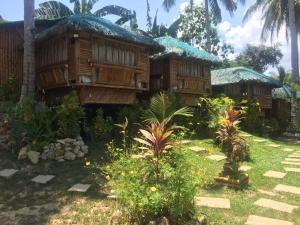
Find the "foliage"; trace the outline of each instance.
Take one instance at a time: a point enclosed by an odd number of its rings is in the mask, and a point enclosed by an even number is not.
[[[151,100],[149,109],[145,110],[142,116],[145,121],[146,122],[150,124],[153,123],[162,123],[166,125],[174,119],[174,117],[182,116],[185,117],[191,117],[192,115],[192,109],[188,107],[177,108],[176,104],[177,103],[172,101],[171,96],[165,93],[160,93],[151,98]]]
[[[247,45],[247,46],[243,52],[239,54],[237,58],[234,60],[236,60],[238,64],[245,62],[252,68],[256,71],[263,73],[264,72],[268,69],[268,65],[274,67],[278,65],[283,56],[283,55],[281,51],[278,46],[269,46],[261,45],[257,46],[251,45]]]
[[[133,12],[123,7],[115,5],[109,5],[102,8],[92,13],[93,6],[99,1],[97,0],[70,0],[70,3],[74,3],[74,9],[73,11],[67,6],[60,2],[56,1],[47,1],[39,4],[39,8],[35,9],[35,19],[57,19],[70,16],[76,14],[93,14],[99,17],[103,17],[110,14],[120,16],[121,18],[115,22],[117,23],[115,24],[122,25],[129,21],[132,29],[136,29],[137,27],[136,13],[134,10]]]
[[[262,127],[263,120],[262,119],[263,116],[259,102],[257,99],[252,99],[250,100],[242,100],[240,104],[242,115],[243,113],[244,117],[242,121],[242,127],[251,132],[255,132],[261,129]]]
[[[217,133],[217,139],[219,140],[221,148],[224,150],[227,156],[227,159],[231,165],[232,173],[231,175],[235,178],[238,178],[239,174],[239,169],[240,163],[244,160],[246,155],[245,152],[245,139],[239,136],[239,128],[241,113],[240,111],[236,111],[229,108],[225,110],[225,116],[221,116],[219,120],[220,127]]]
[[[128,134],[127,136],[128,130],[127,132],[128,128],[128,121],[127,117],[125,117],[125,121],[124,122],[119,124],[115,124],[116,126],[120,128],[120,132],[122,137],[122,140],[123,150],[125,154],[128,154],[128,149],[127,142]]]
[[[38,103],[29,98],[25,98],[23,103],[16,106],[9,114],[9,119],[12,126],[12,130],[11,134],[14,145],[14,148],[20,148],[24,144],[29,144],[32,150],[41,151],[43,147],[54,140],[56,136],[56,132],[55,121],[56,118],[53,109],[46,106],[44,104]]]
[[[8,77],[8,78],[7,82],[1,85],[0,86],[0,100],[3,101],[17,102],[18,100],[18,94],[16,90],[17,90],[17,80],[15,75],[14,74],[10,74]]]
[[[76,92],[72,90],[72,92],[64,97],[62,101],[62,104],[58,106],[56,113],[57,114],[58,130],[58,135],[61,137],[67,138],[65,137],[73,138],[80,134],[81,129],[80,128],[81,124],[81,120],[84,116],[84,112],[81,106],[80,107],[79,99]]]
[[[276,118],[272,118],[268,119],[265,118],[262,123],[262,126],[261,130],[262,134],[269,136],[278,136],[283,130],[281,130],[280,125],[277,119]]]
[[[199,46],[203,49],[207,49],[207,36],[209,35],[210,38],[211,52],[216,55],[222,55],[223,59],[227,57],[229,53],[233,53],[233,48],[229,45],[225,43],[221,42],[216,28],[217,22],[217,18],[212,14],[210,14],[210,26],[209,33],[206,28],[205,8],[201,5],[191,7],[191,6],[185,8],[185,9],[181,16],[181,21],[178,32],[180,32],[180,39],[190,44],[195,47]]]
[[[175,224],[184,224],[193,217],[195,209],[193,203],[194,198],[198,187],[206,184],[211,181],[212,177],[205,172],[207,168],[202,168],[199,164],[198,158],[191,151],[183,150],[179,147],[167,152],[162,159],[159,182],[158,183],[151,160],[143,159],[139,159],[128,157],[122,157],[105,167],[106,175],[112,188],[115,192],[117,199],[123,207],[128,219],[129,224],[148,224],[149,222],[165,216],[171,220]]]
[[[92,134],[94,138],[94,140],[102,140],[110,137],[113,129],[113,122],[111,117],[107,117],[105,118],[103,114],[103,110],[100,108],[99,108],[96,113],[96,115],[93,121],[92,130]]]

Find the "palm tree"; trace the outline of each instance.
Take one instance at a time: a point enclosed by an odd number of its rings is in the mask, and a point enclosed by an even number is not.
[[[246,20],[255,12],[259,10],[262,10],[264,22],[263,28],[261,33],[261,37],[264,41],[270,36],[272,41],[275,31],[278,36],[280,29],[285,26],[286,28],[287,41],[290,33],[291,45],[291,53],[292,75],[292,84],[296,85],[298,81],[299,77],[299,69],[298,48],[297,35],[300,34],[300,5],[297,1],[291,0],[271,0],[267,1],[257,0],[247,11],[243,19]],[[297,109],[296,92],[293,87],[292,90],[291,119],[292,124],[296,126],[297,122]]]
[[[95,4],[100,0],[70,0],[70,3],[74,3],[74,9],[72,10],[62,3],[57,1],[47,1],[39,4],[39,8],[35,10],[35,19],[56,19],[73,15],[78,14],[93,14],[100,17],[103,17],[110,14],[122,17],[116,22],[118,25],[122,25],[130,20],[130,25],[132,29],[136,28],[137,26],[136,14],[135,11],[131,11],[123,7],[115,5],[109,5],[102,8],[98,10],[93,13],[91,11]]]
[[[34,0],[24,0],[24,46],[23,69],[23,80],[20,99],[20,102],[23,102],[24,98],[27,97],[33,97],[35,92],[35,60],[34,37],[35,30],[34,15]]]
[[[224,6],[227,11],[232,15],[237,8],[237,4],[240,3],[244,4],[246,0],[218,0],[210,0],[206,0],[204,1],[205,9],[206,24],[207,36],[207,44],[206,42],[207,47],[207,51],[211,52],[211,43],[210,36],[209,34],[211,29],[210,26],[210,18],[209,14],[211,9],[211,13],[216,17],[217,22],[221,22],[222,20],[221,11],[219,3],[220,1]],[[163,5],[168,12],[175,3],[175,0],[163,0]],[[194,2],[193,0],[190,0],[190,5],[193,6]]]

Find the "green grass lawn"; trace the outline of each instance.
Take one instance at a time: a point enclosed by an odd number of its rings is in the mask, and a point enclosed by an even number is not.
[[[56,224],[95,224],[106,225],[116,207],[116,201],[105,198],[110,191],[103,188],[105,182],[92,166],[85,166],[85,161],[91,161],[91,164],[102,162],[101,156],[105,148],[105,146],[92,146],[90,153],[86,159],[63,163],[49,162],[43,162],[36,165],[31,165],[26,161],[16,161],[15,156],[7,152],[0,152],[0,169],[7,168],[15,168],[20,170],[16,175],[9,179],[0,178],[0,224]],[[291,148],[300,151],[300,146],[286,141],[274,141],[267,138],[265,143],[256,143],[252,141],[258,137],[251,137],[247,139],[251,147],[251,161],[243,163],[253,167],[249,172],[250,178],[250,186],[246,189],[237,191],[214,183],[212,178],[221,171],[223,162],[217,162],[206,159],[207,153],[195,154],[203,168],[206,175],[211,177],[211,183],[204,188],[199,190],[198,196],[209,196],[229,198],[231,202],[231,209],[198,208],[197,212],[208,216],[210,224],[223,225],[221,224],[236,225],[244,224],[250,214],[291,221],[296,225],[300,225],[300,209],[295,210],[290,214],[255,206],[253,203],[260,198],[267,198],[300,206],[300,196],[280,192],[277,196],[270,196],[259,193],[258,189],[270,191],[279,183],[291,185],[300,187],[300,173],[289,172],[283,180],[264,177],[264,173],[269,170],[282,171],[285,165],[279,163],[291,153],[282,151],[283,148]],[[204,140],[195,140],[188,144],[183,145],[184,149],[196,145],[209,149],[212,154],[223,154],[210,138]],[[93,185],[86,194],[66,192],[74,183],[89,183]],[[56,176],[48,185],[37,185],[30,180],[38,174],[52,174]],[[271,143],[282,145],[279,149],[266,146]]]

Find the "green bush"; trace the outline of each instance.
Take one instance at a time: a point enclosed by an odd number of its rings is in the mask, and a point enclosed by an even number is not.
[[[262,128],[261,130],[262,134],[266,135],[267,136],[275,136],[279,135],[281,131],[280,130],[279,121],[278,123],[277,119],[273,118],[268,119],[264,118],[262,124]]]
[[[92,128],[92,130],[91,128],[93,138],[95,141],[99,141],[105,139],[107,139],[111,137],[111,133],[113,129],[113,121],[111,117],[104,117],[103,112],[103,111],[101,108],[97,110],[96,115],[93,121]]]
[[[258,100],[256,99],[253,99],[249,100],[243,100],[240,104],[241,108],[241,112],[243,113],[242,127],[246,130],[252,132],[256,132],[262,128],[263,121],[263,117],[260,105]]]
[[[36,102],[33,100],[26,97],[22,105],[17,105],[9,114],[9,118],[12,128],[11,136],[14,144],[14,148],[20,148],[22,144],[29,144],[32,150],[41,151],[43,147],[51,142],[55,139],[56,135],[55,118],[53,110],[41,103]]]
[[[110,180],[110,184],[116,195],[118,200],[123,207],[125,213],[128,219],[131,224],[147,224],[152,220],[165,216],[171,220],[175,224],[186,224],[186,222],[193,219],[195,208],[193,202],[198,187],[209,183],[213,178],[206,171],[207,168],[202,168],[198,158],[193,152],[183,150],[179,147],[168,152],[162,160],[160,168],[160,178],[158,183],[153,167],[153,161],[150,159],[135,159],[130,157],[122,156],[117,160],[105,167],[105,174],[107,179]]]
[[[77,94],[74,90],[68,95],[66,95],[63,99],[62,104],[58,106],[56,113],[57,115],[58,131],[58,135],[63,138],[69,137],[70,138],[74,138],[80,134],[81,128],[81,122],[84,117],[84,113],[83,109],[80,105],[79,99]]]
[[[18,102],[17,82],[16,76],[14,74],[10,74],[12,75],[9,75],[7,82],[1,85],[0,88],[0,101]]]

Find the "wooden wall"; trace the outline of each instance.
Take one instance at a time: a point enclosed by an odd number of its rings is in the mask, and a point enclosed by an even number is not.
[[[15,75],[17,79],[18,88],[17,92],[20,93],[23,75],[23,32],[22,27],[13,27],[15,28],[9,27],[1,27],[0,30],[0,85],[6,83],[10,75]]]
[[[107,104],[133,104],[136,100],[136,93],[149,90],[149,73],[150,69],[148,49],[142,46],[122,42],[104,37],[94,36],[84,33],[75,36],[74,38],[73,34],[67,34],[63,37],[57,37],[42,43],[38,47],[37,53],[39,58],[38,65],[38,75],[40,83],[40,88],[47,92],[47,90],[64,87],[74,86],[78,87],[79,93],[83,104],[92,104],[96,103]]]
[[[206,64],[199,60],[184,59],[172,58],[165,58],[167,59],[153,60],[151,63],[151,89],[153,92],[161,90],[166,90],[179,92],[187,105],[196,105],[197,99],[201,96],[209,96],[211,93],[211,84],[210,65]]]

